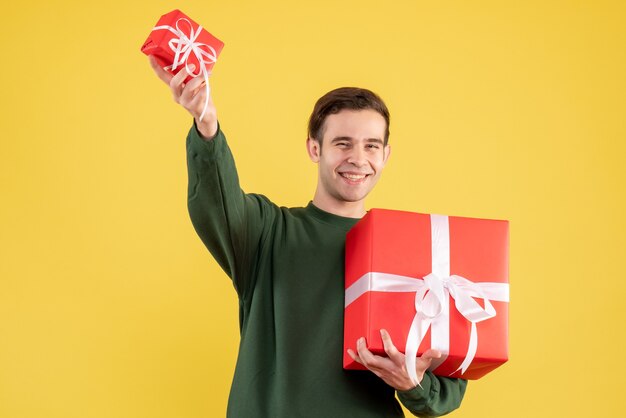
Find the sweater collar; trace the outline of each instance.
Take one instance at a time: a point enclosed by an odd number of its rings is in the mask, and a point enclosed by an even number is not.
[[[349,229],[357,223],[361,218],[355,218],[345,217],[333,214],[325,211],[315,206],[311,200],[306,207],[306,211],[312,216],[317,219],[325,223],[330,225],[344,228]]]

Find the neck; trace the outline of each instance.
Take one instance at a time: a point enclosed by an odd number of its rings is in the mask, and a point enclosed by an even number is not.
[[[325,196],[317,189],[312,203],[318,208],[326,212],[343,217],[356,218],[362,218],[366,213],[364,200],[355,202],[339,201],[328,196]]]

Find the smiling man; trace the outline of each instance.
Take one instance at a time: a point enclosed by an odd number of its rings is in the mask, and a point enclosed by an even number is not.
[[[262,195],[241,191],[233,157],[217,119],[216,110],[211,99],[203,121],[198,120],[206,99],[201,77],[184,83],[184,71],[173,77],[150,58],[154,71],[171,89],[174,99],[194,117],[194,123],[186,137],[189,175],[188,206],[192,222],[200,238],[230,278],[238,295],[241,339],[238,358],[229,398],[227,416],[265,418],[302,417],[331,418],[402,417],[403,413],[395,394],[412,413],[421,416],[439,416],[459,407],[467,381],[435,376],[426,369],[439,353],[431,350],[418,359],[416,369],[421,385],[415,386],[404,367],[404,356],[395,349],[389,335],[381,331],[388,357],[377,356],[368,351],[362,340],[349,354],[371,371],[347,371],[342,369],[344,284],[343,278],[345,234],[365,213],[365,198],[378,181],[389,158],[389,113],[382,99],[367,89],[342,88],[331,91],[318,100],[310,118],[306,144],[309,156],[318,166],[318,183],[313,199],[307,206],[294,208],[279,207]]]

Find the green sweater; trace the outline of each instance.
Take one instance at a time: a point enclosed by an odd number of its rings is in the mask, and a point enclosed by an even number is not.
[[[264,418],[301,417],[329,418],[402,417],[403,413],[395,397],[395,390],[369,371],[347,371],[342,368],[344,291],[344,255],[345,233],[359,220],[339,216],[322,211],[310,203],[304,208],[278,207],[262,195],[245,193],[241,190],[234,160],[221,129],[212,141],[203,141],[194,125],[187,136],[188,172],[189,176],[188,205],[191,220],[199,236],[220,265],[232,280],[239,298],[240,340],[239,353],[229,399],[227,416]],[[398,393],[398,397],[407,408],[419,416],[435,416],[447,413],[459,406],[466,387],[466,380],[437,377],[427,371],[420,388]]]

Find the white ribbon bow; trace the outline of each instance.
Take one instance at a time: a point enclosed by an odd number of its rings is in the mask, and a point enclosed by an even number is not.
[[[175,53],[173,64],[164,68],[174,70],[183,63],[186,71],[190,76],[195,77],[202,74],[204,78],[206,90],[206,95],[204,107],[199,119],[201,122],[208,107],[210,93],[209,80],[208,82],[209,73],[205,66],[216,62],[217,58],[217,53],[214,48],[207,44],[201,43],[196,41],[202,30],[201,25],[194,31],[193,26],[189,20],[185,18],[181,18],[176,21],[175,28],[167,25],[153,27],[153,31],[158,30],[168,30],[177,36],[168,42],[169,47]],[[188,60],[192,52],[197,59],[200,67],[197,69],[197,73],[189,70]],[[179,28],[179,22],[186,21],[190,28],[188,37],[183,30]],[[204,47],[208,48],[209,51],[202,49]]]
[[[347,289],[345,295],[345,308],[368,291],[389,292],[415,292],[415,306],[416,312],[408,333],[405,354],[405,364],[409,375],[414,384],[419,385],[416,372],[416,363],[417,351],[429,328],[431,329],[431,347],[442,352],[442,358],[433,361],[429,369],[434,370],[444,362],[449,352],[449,295],[454,299],[456,309],[472,324],[468,349],[464,361],[453,374],[460,370],[463,375],[474,359],[478,345],[477,323],[494,317],[497,313],[490,300],[509,302],[509,287],[508,283],[484,282],[475,283],[461,276],[449,274],[450,267],[449,246],[449,230],[448,217],[441,215],[431,215],[432,251],[432,263],[433,271],[422,279],[393,274],[374,272],[366,273]],[[484,300],[484,308],[472,298],[480,298]]]

